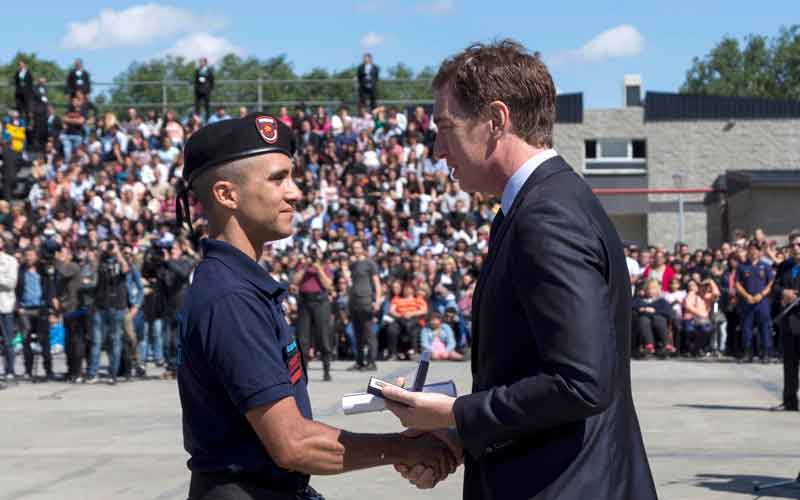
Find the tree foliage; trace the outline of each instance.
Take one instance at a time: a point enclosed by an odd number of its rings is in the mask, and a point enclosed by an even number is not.
[[[357,99],[357,65],[333,71],[318,66],[302,75],[296,73],[291,62],[283,55],[262,59],[254,57],[243,58],[229,53],[214,65],[216,85],[212,97],[212,105],[224,105],[229,108],[242,105],[255,109],[260,101],[271,112],[275,107],[297,103],[336,105],[344,102],[354,107]],[[192,108],[194,99],[193,84],[197,61],[168,56],[130,64],[127,69],[114,77],[110,88],[95,88],[94,99],[99,109],[112,109],[119,112],[130,106],[143,110],[152,109],[161,110],[164,105],[183,114]],[[378,92],[379,100],[409,104],[432,99],[430,84],[434,69],[426,66],[417,75],[407,64],[399,63],[382,69]],[[35,78],[42,75],[63,85],[66,71],[53,62],[38,59],[34,54],[17,54],[26,59]],[[0,103],[10,106],[14,104],[13,87],[0,87]],[[10,82],[16,67],[16,58],[5,66],[0,66],[0,76]],[[58,98],[54,103],[58,106],[65,105],[61,88],[50,93]]]
[[[680,90],[685,93],[731,96],[748,96],[800,100],[800,24],[789,27],[782,27],[777,35],[770,40],[767,36],[750,34],[742,42],[730,36],[726,36],[703,58],[694,57],[692,67],[686,72],[686,80]]]

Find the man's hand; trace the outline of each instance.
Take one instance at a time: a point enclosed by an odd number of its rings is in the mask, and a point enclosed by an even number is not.
[[[397,416],[405,427],[421,430],[433,430],[450,428],[456,425],[453,412],[454,398],[441,394],[417,392],[411,392],[401,388],[388,385],[382,388],[382,393],[386,401],[386,407]]]
[[[444,478],[440,478],[437,482],[433,469],[420,464],[411,467],[401,464],[397,464],[394,469],[411,483],[421,489],[428,489],[433,487]],[[433,431],[429,434],[435,436],[447,445],[451,453],[456,457],[457,465],[463,464],[464,451],[460,440],[455,429],[445,429]],[[402,434],[407,435],[420,435],[424,432],[413,429],[409,429]]]
[[[797,291],[790,289],[783,289],[781,299],[781,304],[785,306],[797,299]]]
[[[396,464],[395,468],[399,471],[403,470],[408,471],[409,477],[416,479],[411,482],[421,488],[431,488],[437,483],[455,471],[459,464],[459,460],[449,447],[446,442],[431,434],[414,431],[403,433],[403,439],[411,446],[409,449],[410,453],[406,464]],[[411,475],[410,471],[415,471],[415,475]]]

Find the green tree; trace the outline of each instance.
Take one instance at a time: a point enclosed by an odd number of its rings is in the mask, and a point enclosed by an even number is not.
[[[753,96],[780,99],[800,99],[800,25],[795,25],[787,28],[782,26],[777,36],[770,39],[761,35],[747,35],[741,44],[736,38],[727,35],[703,59],[695,57],[680,91],[686,93],[731,96]]]
[[[15,104],[14,95],[14,84],[13,79],[17,69],[17,64],[20,59],[25,61],[30,71],[35,84],[39,77],[45,77],[48,82],[48,99],[56,108],[61,109],[66,105],[66,97],[64,93],[64,89],[67,71],[62,68],[52,61],[39,58],[35,53],[18,52],[12,60],[4,65],[0,65],[0,80],[3,84],[0,88],[0,102],[3,107],[13,108]]]

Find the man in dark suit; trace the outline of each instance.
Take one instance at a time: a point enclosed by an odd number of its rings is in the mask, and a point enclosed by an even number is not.
[[[208,121],[210,114],[210,97],[214,87],[214,74],[213,69],[209,66],[206,58],[199,59],[199,65],[195,73],[194,83],[195,97],[195,112],[199,114],[201,105],[205,111],[204,120]]]
[[[779,326],[783,343],[784,385],[782,404],[772,410],[798,411],[798,368],[800,364],[800,307],[795,305],[789,309],[796,301],[800,292],[800,231],[795,230],[790,233],[788,238],[790,257],[783,261],[777,270],[772,292],[775,301],[781,305],[781,311],[788,310],[779,322]]]
[[[363,57],[363,61],[357,70],[357,74],[359,89],[359,105],[363,106],[369,101],[370,111],[376,107],[377,94],[377,86],[379,75],[379,67],[373,64],[371,53],[365,53]]]
[[[81,59],[76,59],[74,66],[70,71],[67,77],[66,85],[65,89],[68,96],[71,97],[75,96],[76,91],[80,90],[88,99],[91,91],[91,81],[89,73],[83,68]]]
[[[435,119],[439,129],[434,154],[447,160],[463,189],[501,196],[502,207],[492,224],[489,252],[473,298],[472,394],[456,398],[387,387],[383,395],[404,404],[386,403],[406,427],[436,431],[455,449],[463,446],[465,463],[464,499],[656,499],[656,494],[632,398],[630,372],[631,293],[628,272],[621,242],[613,225],[589,187],[552,148],[552,131],[555,118],[555,87],[545,65],[516,42],[507,40],[489,45],[475,45],[443,63],[433,83],[436,102]],[[425,468],[397,469],[420,487],[435,485]]]
[[[31,122],[29,114],[34,91],[33,90],[33,78],[30,70],[23,59],[18,61],[18,69],[14,75],[15,101],[15,107],[27,124]]]

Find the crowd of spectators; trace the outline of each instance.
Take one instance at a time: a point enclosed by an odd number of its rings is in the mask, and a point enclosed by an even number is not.
[[[749,237],[742,231],[736,231],[732,242],[725,242],[719,248],[691,251],[687,245],[678,243],[672,251],[657,247],[640,248],[634,245],[625,248],[633,290],[633,353],[642,357],[668,356],[707,357],[731,356],[741,362],[752,362],[757,355],[763,363],[778,361],[782,346],[773,321],[797,296],[797,290],[777,285],[776,278],[785,267],[795,274],[800,267],[800,232],[794,230],[788,237],[787,245],[767,239],[762,229],[758,229]]]
[[[206,234],[201,205],[192,202],[194,238],[175,225],[175,188],[183,167],[182,147],[203,124],[231,118],[223,107],[206,119],[200,113],[128,109],[121,115],[96,110],[80,86],[74,87],[66,110],[56,110],[46,102],[46,88],[37,90],[31,103],[22,99],[3,121],[3,198],[0,202],[0,310],[6,378],[31,377],[41,356],[46,379],[61,378],[53,373],[50,336],[64,330],[69,381],[97,383],[102,350],[108,352],[108,378],[146,376],[148,363],[166,367],[168,378],[174,371],[180,306],[198,256],[197,240]],[[300,105],[269,110],[295,132],[298,148],[293,176],[304,195],[295,212],[295,236],[266,245],[260,263],[277,280],[287,285],[286,315],[292,325],[324,331],[325,339],[300,331],[309,354],[356,360],[355,369],[374,368],[374,362],[389,358],[410,359],[419,351],[430,350],[434,359],[461,360],[468,354],[472,295],[488,246],[490,224],[499,206],[499,199],[464,192],[432,150],[437,128],[423,106],[404,109],[360,105],[354,114],[345,104],[334,110]],[[717,249],[692,251],[680,243],[672,250],[631,246],[626,249],[633,288],[633,350],[640,355],[729,355],[748,360],[757,352],[765,361],[775,353],[767,332],[751,343],[754,320],[762,330],[770,322],[756,302],[772,304],[771,315],[782,304],[766,290],[737,291],[737,282],[750,286],[737,267],[758,261],[771,269],[791,253],[757,231],[751,246],[742,235]],[[24,355],[24,373],[16,374],[14,357],[19,349]],[[318,309],[310,301],[320,296],[330,307]],[[317,284],[308,279],[308,272],[326,275]],[[16,167],[28,164],[31,172],[20,178]],[[357,307],[366,292],[366,315]],[[245,116],[249,110],[239,107],[234,115]],[[373,282],[363,288],[362,275]],[[312,318],[321,310],[322,320]]]
[[[207,231],[200,204],[191,201],[195,239],[175,225],[175,185],[183,169],[182,145],[206,122],[195,110],[180,116],[171,109],[162,116],[154,110],[127,109],[124,113],[100,112],[78,87],[63,111],[41,102],[19,101],[3,121],[3,196],[0,207],[3,252],[0,256],[0,303],[7,377],[31,377],[41,357],[46,379],[61,378],[53,372],[49,336],[64,330],[69,380],[98,382],[102,350],[109,354],[108,377],[145,375],[148,362],[166,366],[168,375],[175,364],[178,312],[195,263],[199,260],[197,242]],[[360,107],[354,114],[344,105],[335,110],[301,105],[270,110],[296,132],[298,149],[294,176],[305,197],[295,208],[296,236],[266,246],[261,264],[288,288],[286,315],[296,325],[303,305],[295,274],[309,264],[320,264],[331,273],[330,288],[323,290],[331,302],[331,354],[340,359],[357,359],[361,347],[353,315],[355,247],[359,241],[380,289],[374,290],[375,308],[366,325],[376,342],[365,347],[371,361],[395,357],[408,359],[423,349],[431,349],[436,359],[460,359],[468,343],[471,296],[488,243],[488,228],[499,201],[463,192],[448,176],[448,166],[431,153],[437,129],[424,108]],[[25,359],[23,374],[14,370],[14,353],[21,350]],[[220,107],[208,118],[209,123],[231,117]],[[45,118],[25,119],[43,110]],[[244,116],[249,111],[241,107],[234,114]]]

